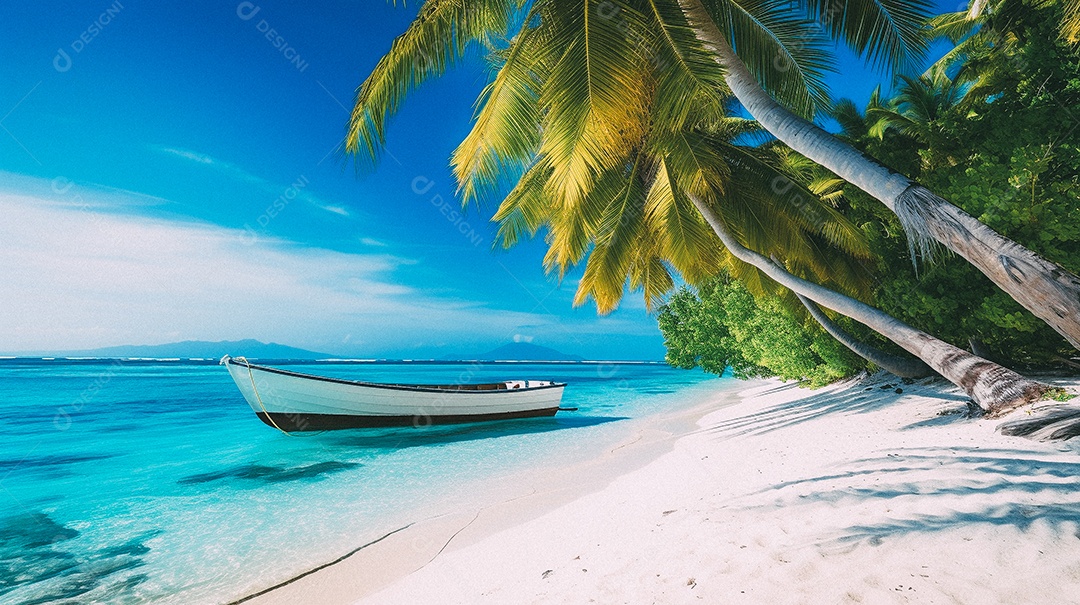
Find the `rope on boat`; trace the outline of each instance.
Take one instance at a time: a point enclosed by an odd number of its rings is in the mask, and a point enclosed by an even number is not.
[[[247,368],[253,389],[255,395],[259,404],[271,425],[284,434],[288,436],[294,436],[289,432],[284,430],[274,421],[261,399],[253,375],[250,363],[244,358],[238,358],[243,360]]]

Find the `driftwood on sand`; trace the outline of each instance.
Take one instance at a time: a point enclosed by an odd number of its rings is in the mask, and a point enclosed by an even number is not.
[[[1074,404],[1053,404],[1039,407],[1023,417],[1003,423],[999,426],[999,430],[1003,435],[1021,436],[1043,441],[1052,440],[1065,440],[1073,437],[1080,436],[1080,405]]]

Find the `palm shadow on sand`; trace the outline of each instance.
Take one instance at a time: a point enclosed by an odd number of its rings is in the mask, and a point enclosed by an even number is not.
[[[896,389],[909,389],[898,379],[881,383],[849,386],[841,389],[827,388],[820,392],[794,401],[781,403],[767,407],[757,412],[719,422],[702,430],[727,435],[749,435],[762,434],[790,427],[834,413],[863,413],[876,411],[898,403]],[[935,393],[935,398],[956,402],[958,410],[965,409],[969,398],[960,394]],[[758,394],[760,396],[800,388],[797,383],[789,383],[769,389]],[[946,421],[959,420],[962,416],[956,415]]]
[[[1067,460],[1055,452],[1038,452],[1016,449],[989,449],[969,447],[922,447],[898,449],[883,456],[861,459],[840,465],[832,473],[782,482],[748,496],[750,509],[777,505],[797,507],[825,504],[837,511],[838,535],[822,543],[841,547],[864,543],[877,546],[887,539],[912,534],[946,531],[975,526],[1011,526],[1026,532],[1036,522],[1047,524],[1056,531],[1078,534],[1077,523],[1080,518],[1080,463]]]

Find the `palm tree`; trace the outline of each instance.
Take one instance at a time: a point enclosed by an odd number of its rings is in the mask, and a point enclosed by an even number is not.
[[[1031,6],[1019,0],[974,0],[970,2],[967,10],[954,13],[948,13],[934,20],[935,29],[940,29],[943,25],[949,27],[955,35],[948,36],[955,38],[964,38],[971,34],[976,34],[985,21],[987,15],[994,12],[1007,13],[1021,10],[1030,10]],[[1062,12],[1060,29],[1062,37],[1070,43],[1080,42],[1080,0],[1062,0],[1060,3]],[[971,41],[975,44],[981,44],[986,40],[979,40],[979,36],[972,36],[976,39]],[[1052,1],[1039,4],[1043,5],[1056,3]]]
[[[618,303],[627,282],[644,290],[647,300],[654,301],[672,286],[669,265],[690,281],[711,273],[729,255],[772,279],[819,304],[854,318],[890,338],[964,389],[982,406],[996,413],[1036,398],[1046,387],[909,327],[870,306],[793,274],[792,270],[836,283],[845,280],[844,267],[811,253],[814,238],[796,237],[810,228],[834,246],[856,248],[844,225],[812,196],[787,196],[755,151],[729,143],[746,122],[724,117],[723,71],[701,42],[678,5],[657,0],[637,7],[610,4],[620,10],[601,13],[593,2],[533,2],[523,16],[515,17],[513,8],[493,0],[470,2],[429,0],[412,26],[402,35],[360,88],[347,139],[348,150],[374,157],[385,138],[386,116],[394,112],[414,85],[441,72],[463,53],[467,40],[480,40],[492,48],[498,70],[480,97],[475,126],[454,154],[454,167],[466,204],[510,179],[517,181],[496,212],[505,244],[547,228],[547,268],[560,273],[588,257],[577,301],[592,297],[602,312]],[[758,237],[784,259],[777,263],[742,244]],[[773,216],[787,216],[802,229],[789,228]],[[722,240],[727,252],[716,246],[708,227]]]
[[[647,95],[635,81],[625,79],[643,62],[672,61],[690,89],[668,91],[672,109],[683,110],[689,97],[706,103],[705,96],[717,93],[717,80],[725,81],[744,107],[774,136],[884,203],[901,221],[914,248],[927,255],[937,241],[972,263],[1013,298],[1080,349],[1080,278],[999,234],[966,213],[911,180],[870,159],[802,117],[829,103],[821,75],[828,65],[827,38],[841,39],[877,63],[898,65],[926,48],[923,26],[930,4],[927,0],[798,0],[791,2],[760,0],[594,0],[563,3],[557,8],[542,0],[427,0],[410,29],[397,40],[360,89],[346,142],[349,150],[364,148],[374,157],[385,136],[386,117],[395,112],[408,90],[452,65],[472,42],[495,45],[512,30],[528,41],[505,50],[518,56],[540,50],[550,70],[564,74],[561,50],[568,60],[586,48],[603,57],[590,74],[597,81],[606,80],[611,98],[593,97],[587,111],[576,113],[556,102],[557,111],[547,116],[549,127],[606,132],[605,145],[625,145],[636,133],[620,131],[619,121],[641,111],[640,99]],[[596,151],[568,145],[557,151],[567,162],[556,163],[565,187],[579,190],[583,173],[598,168]],[[537,134],[523,132],[502,142],[504,146],[467,166],[490,176],[491,170],[522,168],[507,152],[526,149]],[[498,89],[501,103],[520,105],[529,100],[515,93],[539,94],[537,90],[493,83],[489,94]],[[551,90],[572,91],[572,96],[588,93],[593,79],[577,83],[560,80]],[[583,28],[538,27],[537,20],[554,18],[566,23],[585,23]],[[706,44],[708,52],[700,52],[685,35],[688,19],[695,37]],[[566,36],[567,30],[585,36],[582,44]],[[470,181],[464,180],[466,197],[470,192]]]
[[[932,78],[947,76],[964,89],[966,103],[973,106],[975,101],[984,101],[1011,85],[1010,76],[1017,71],[1023,71],[1022,67],[1007,59],[1022,41],[1016,30],[1019,23],[1030,17],[1029,12],[1034,8],[1025,0],[998,0],[994,2],[972,2],[967,10],[937,15],[927,21],[928,35],[931,39],[946,39],[954,46],[929,67],[923,75]],[[985,60],[986,54],[1007,60]]]
[[[915,249],[926,255],[937,242],[969,261],[1025,308],[1054,328],[1075,347],[1080,349],[1080,277],[995,232],[970,215],[916,183],[869,158],[773,98],[769,91],[798,109],[815,100],[815,88],[795,92],[794,77],[813,83],[804,75],[813,71],[814,63],[798,61],[798,53],[777,54],[785,38],[777,26],[770,28],[768,19],[790,28],[793,21],[782,19],[777,7],[789,3],[744,2],[733,0],[679,0],[697,35],[725,70],[725,82],[749,113],[777,138],[882,202],[897,215]],[[922,26],[929,3],[921,0],[908,2],[803,0],[796,2],[819,25],[860,52],[880,62],[899,62],[925,48]],[[784,57],[795,76],[780,75],[772,65],[776,57]]]
[[[737,277],[761,289],[757,271],[808,300],[808,311],[815,312],[814,301],[859,321],[887,337],[961,388],[991,415],[999,415],[1042,396],[1048,387],[917,330],[865,303],[795,275],[781,262],[749,249],[742,241],[752,240],[762,247],[785,251],[796,259],[801,271],[819,274],[818,280],[839,275],[836,265],[816,266],[829,256],[814,252],[808,226],[825,222],[812,212],[828,213],[828,206],[810,202],[797,206],[785,204],[768,185],[776,176],[765,162],[748,162],[738,151],[690,144],[689,155],[679,157],[663,136],[644,141],[625,162],[615,162],[575,206],[544,188],[551,170],[542,159],[528,171],[494,214],[505,246],[547,227],[549,269],[563,273],[572,265],[585,261],[585,269],[575,300],[578,305],[592,297],[602,314],[616,307],[627,286],[644,289],[647,303],[653,303],[673,286],[668,264],[689,275],[701,275],[700,260],[721,253],[717,263],[704,268],[725,266],[741,273]],[[834,334],[855,352],[899,375],[925,375],[925,367],[870,351],[838,331]],[[706,187],[699,194],[679,187],[703,179],[702,170],[724,179],[722,188]],[[713,247],[700,229],[703,217],[724,247]],[[841,217],[824,224],[843,230],[851,228]],[[839,233],[829,238],[838,246],[850,241]],[[728,165],[718,170],[709,164],[717,160]],[[836,328],[823,315],[825,329]],[[832,229],[812,234],[827,237]],[[718,159],[709,158],[718,151],[725,152]],[[690,249],[690,254],[679,254],[679,248]]]
[[[920,154],[922,169],[927,170],[944,165],[956,166],[961,160],[959,152],[963,146],[943,125],[942,118],[962,110],[970,100],[966,94],[970,87],[959,83],[946,75],[944,71],[935,71],[930,75],[924,75],[917,78],[903,75],[898,77],[900,84],[894,96],[885,103],[872,98],[865,111],[863,124],[857,122],[858,112],[851,113],[850,101],[846,100],[833,108],[832,115],[844,117],[841,126],[844,139],[849,141],[858,140],[860,134],[882,140],[890,130],[910,140],[923,150]],[[865,123],[866,129],[860,128]]]
[[[712,208],[701,200],[695,198],[693,202],[712,227],[731,254],[740,260],[754,266],[798,295],[852,318],[878,332],[917,357],[948,380],[962,389],[992,417],[999,416],[1025,404],[1039,399],[1049,390],[1048,386],[1026,378],[1000,365],[967,352],[910,326],[871,306],[790,274],[781,265],[759,253],[741,245]]]
[[[841,127],[841,131],[849,141],[859,141],[871,136],[871,130],[874,125],[874,121],[869,119],[868,113],[878,109],[884,109],[887,105],[881,98],[880,84],[872,92],[864,111],[860,110],[852,100],[846,98],[838,100],[829,111],[829,115],[835,119]]]
[[[823,329],[846,347],[864,359],[899,377],[908,378],[919,378],[932,375],[933,371],[926,363],[917,358],[908,358],[891,355],[855,338],[844,330],[823,312],[817,304],[801,294],[797,294],[798,299]]]
[[[873,124],[869,134],[880,139],[886,130],[891,128],[933,148],[943,134],[936,127],[936,121],[961,104],[965,97],[965,90],[942,72],[937,72],[932,75],[925,75],[915,78],[904,75],[899,76],[900,84],[895,94],[885,106],[867,107],[866,116]]]

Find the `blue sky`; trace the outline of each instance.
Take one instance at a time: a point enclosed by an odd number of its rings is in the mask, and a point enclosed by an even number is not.
[[[421,357],[484,351],[512,340],[528,341],[593,358],[661,359],[663,340],[638,295],[629,295],[616,313],[599,319],[591,306],[572,308],[576,274],[559,284],[542,271],[543,241],[493,251],[489,208],[462,214],[448,166],[448,155],[469,129],[473,102],[489,75],[479,60],[470,61],[415,93],[391,125],[388,148],[376,170],[360,174],[337,152],[356,87],[414,15],[418,2],[404,7],[379,0],[294,4],[281,1],[156,3],[94,1],[5,5],[0,29],[0,255],[0,351],[80,349],[107,345],[254,338],[355,357]],[[831,79],[835,95],[863,100],[881,78],[844,55],[840,74]]]

